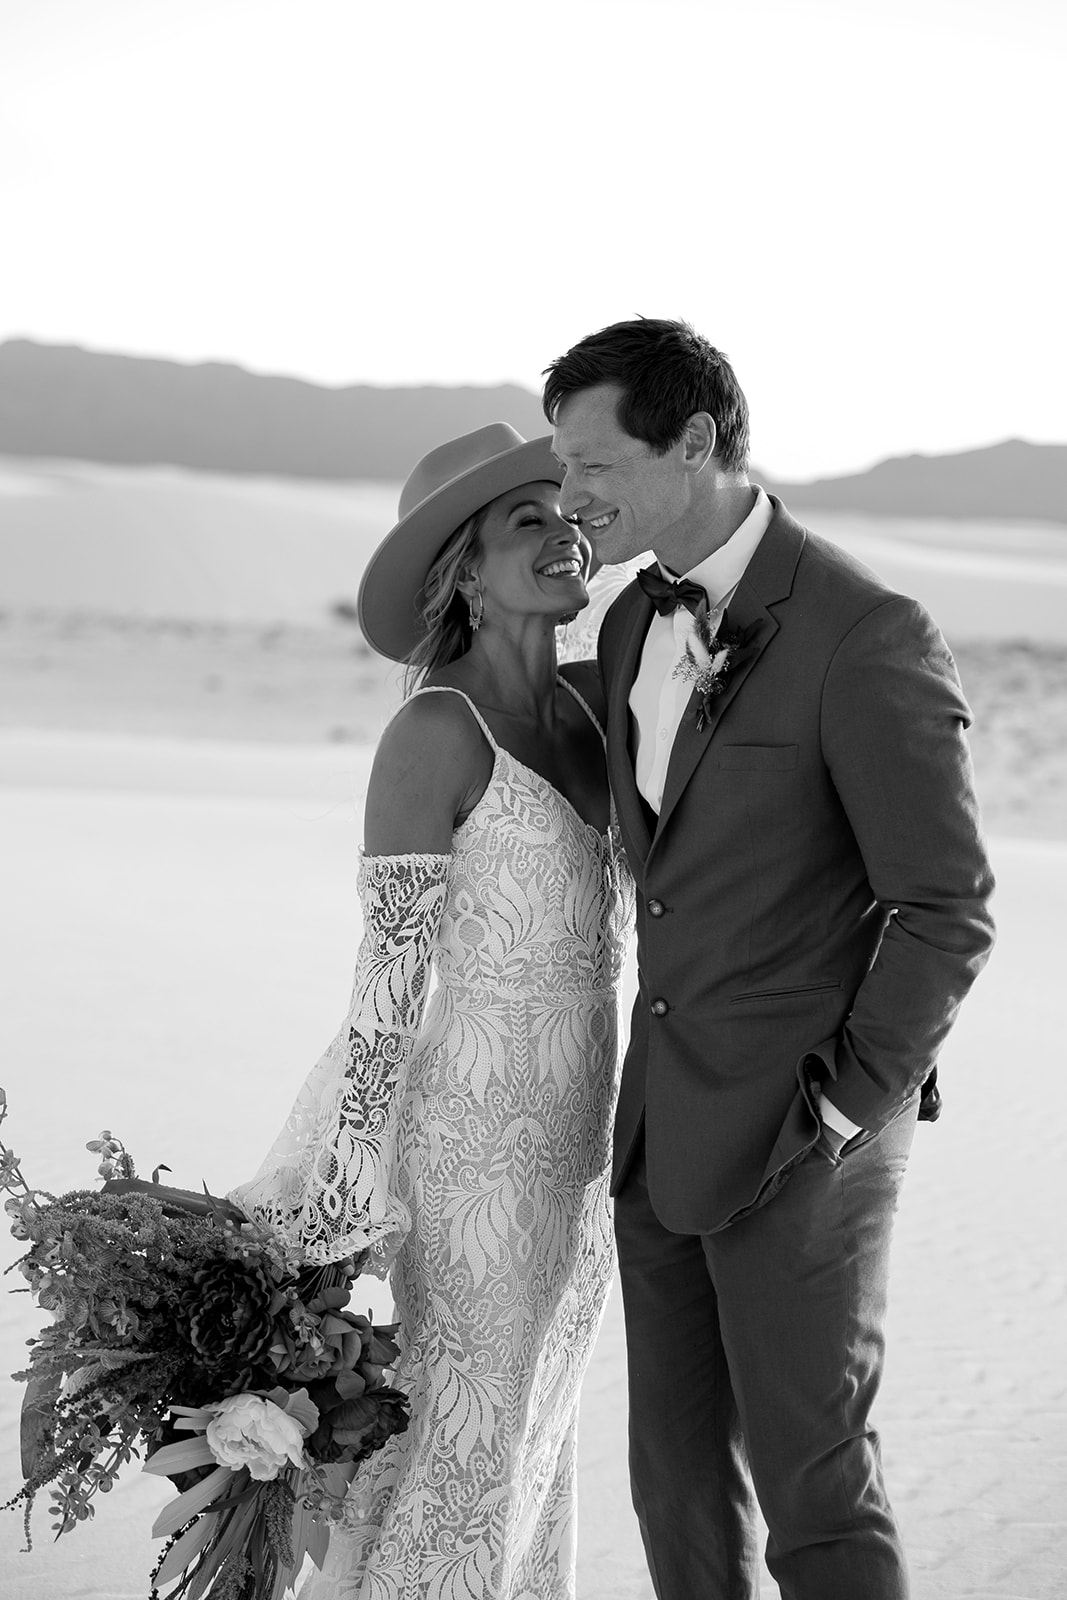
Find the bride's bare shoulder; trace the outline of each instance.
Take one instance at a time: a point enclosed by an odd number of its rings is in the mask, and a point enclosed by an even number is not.
[[[396,713],[379,741],[369,782],[365,815],[365,846],[371,854],[448,850],[457,819],[465,815],[484,791],[492,773],[493,753],[460,694],[428,693],[412,696]]]
[[[414,756],[431,763],[453,765],[456,757],[472,757],[485,747],[486,741],[468,704],[461,692],[444,692],[446,686],[442,685],[411,695],[397,711],[382,734],[378,747],[376,763]]]

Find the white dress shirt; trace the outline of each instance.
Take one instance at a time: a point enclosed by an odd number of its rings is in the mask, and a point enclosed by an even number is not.
[[[668,763],[677,731],[692,693],[692,681],[674,674],[684,655],[686,644],[695,629],[695,617],[681,605],[671,615],[654,614],[628,701],[636,724],[635,770],[638,789],[655,812],[661,809]],[[664,576],[672,580],[682,575],[704,588],[711,608],[710,627],[717,631],[718,624],[771,520],[772,506],[764,490],[757,488],[753,508],[728,541],[688,572],[679,576],[660,564]]]
[[[695,617],[681,605],[670,615],[653,615],[629,698],[636,734],[635,771],[638,789],[657,815],[661,807],[670,755],[681,720],[692,694],[692,681],[675,673],[695,626]],[[728,541],[685,574],[675,574],[660,563],[661,573],[670,580],[683,576],[704,588],[709,600],[709,625],[716,633],[724,610],[728,606],[770,522],[773,508],[763,489],[757,488],[752,509]],[[819,1103],[823,1121],[846,1141],[863,1131],[822,1095]]]

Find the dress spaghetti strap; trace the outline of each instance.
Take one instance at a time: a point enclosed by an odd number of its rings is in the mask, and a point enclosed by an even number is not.
[[[606,742],[605,731],[591,708],[576,687],[567,679],[560,674],[556,680],[565,687],[585,712],[600,736],[601,740]]]
[[[412,700],[421,695],[436,693],[455,694],[464,700],[494,753],[498,753],[500,748],[486,722],[473,701],[464,691],[445,685],[426,685],[416,690],[406,698],[393,714],[394,718]],[[606,742],[606,734],[594,712],[576,687],[561,674],[557,674],[557,680],[570,694],[586,714],[602,740]]]
[[[436,693],[455,694],[464,700],[495,755],[499,752],[499,747],[487,724],[471,698],[464,691],[445,685],[426,685],[416,690],[404,700],[394,713],[390,721],[414,699],[422,695]]]

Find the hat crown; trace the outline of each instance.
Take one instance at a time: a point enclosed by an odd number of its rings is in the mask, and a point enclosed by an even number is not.
[[[401,491],[398,512],[401,521],[420,505],[454,480],[526,442],[516,430],[505,422],[494,422],[435,448],[422,458],[412,470]]]
[[[551,435],[526,442],[508,423],[496,422],[443,444],[425,455],[410,474],[401,492],[398,521],[382,542],[363,571],[357,604],[360,626],[372,647],[395,661],[408,661],[422,634],[423,626],[418,598],[431,564],[446,543],[480,508],[530,482],[562,483],[563,472],[551,449]]]

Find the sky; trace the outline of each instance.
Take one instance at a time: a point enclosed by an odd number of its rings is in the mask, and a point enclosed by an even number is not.
[[[331,384],[520,383],[537,390],[544,366],[588,331],[634,315],[685,317],[729,355],[751,403],[754,459],[775,476],[801,478],[861,469],[888,455],[968,449],[1007,437],[1067,441],[1063,172],[1067,135],[1067,7],[1059,0],[660,0],[410,0],[0,0],[0,335],[196,361],[215,358]]]

